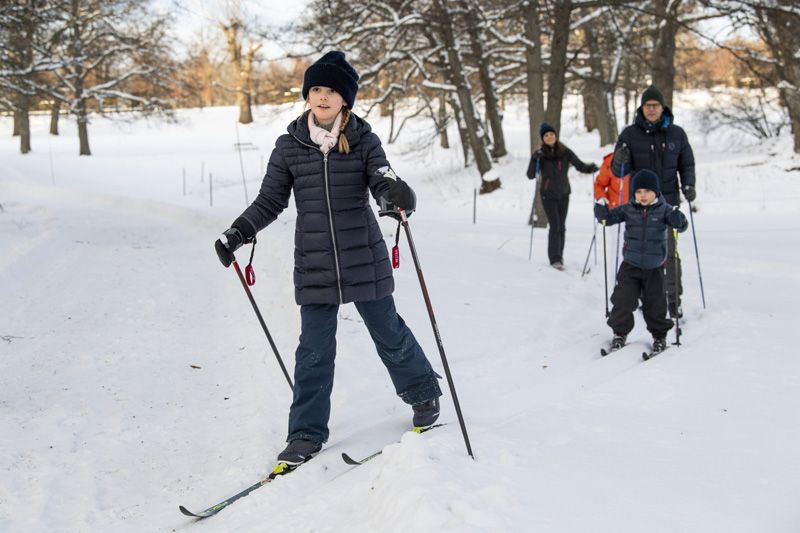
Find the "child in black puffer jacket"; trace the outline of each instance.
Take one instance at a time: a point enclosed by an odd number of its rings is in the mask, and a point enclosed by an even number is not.
[[[641,296],[644,316],[648,331],[652,334],[654,351],[658,352],[666,348],[666,335],[673,325],[672,321],[666,318],[667,310],[664,282],[664,265],[667,253],[667,228],[674,228],[681,233],[687,229],[688,223],[685,216],[675,207],[668,204],[660,193],[658,176],[650,170],[641,170],[633,176],[634,201],[609,210],[604,197],[599,199],[594,208],[595,217],[606,226],[625,222],[623,261],[617,274],[617,283],[611,298],[613,306],[607,321],[614,334],[611,347],[616,350],[624,345],[627,336],[634,326],[634,314]]]

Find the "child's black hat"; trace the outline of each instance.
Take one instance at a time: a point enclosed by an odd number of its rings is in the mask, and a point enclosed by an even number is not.
[[[640,170],[634,175],[632,189],[634,192],[639,189],[648,189],[660,195],[659,178],[655,173],[647,169]]]
[[[307,99],[310,89],[315,86],[328,87],[338,92],[343,98],[348,108],[352,109],[358,89],[358,82],[359,76],[353,67],[346,61],[344,52],[332,51],[325,54],[305,71],[302,92],[303,100]]]

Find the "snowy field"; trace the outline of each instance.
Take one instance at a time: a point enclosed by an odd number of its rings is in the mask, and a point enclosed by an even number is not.
[[[330,440],[322,454],[297,472],[259,490],[211,519],[195,523],[178,512],[179,503],[198,511],[254,483],[270,469],[284,442],[291,394],[235,274],[220,266],[211,244],[245,206],[233,108],[181,111],[176,125],[137,121],[117,125],[96,117],[90,125],[91,157],[78,157],[74,121],[62,120],[60,137],[47,136],[47,117],[33,118],[33,153],[21,157],[8,118],[0,120],[0,298],[0,532],[252,532],[256,531],[461,532],[796,532],[800,527],[796,498],[800,490],[800,359],[792,350],[800,289],[800,170],[789,136],[759,144],[721,128],[706,136],[695,117],[708,98],[695,93],[678,95],[675,121],[687,129],[698,163],[696,228],[707,304],[703,309],[691,232],[681,234],[686,318],[681,345],[644,364],[640,357],[650,340],[639,315],[629,348],[601,359],[598,349],[611,338],[604,321],[602,248],[587,277],[580,274],[592,235],[591,177],[571,171],[573,192],[567,226],[566,273],[548,267],[545,230],[535,230],[532,261],[528,261],[529,228],[525,224],[533,186],[524,176],[528,157],[525,109],[509,107],[504,126],[511,153],[498,168],[504,187],[477,202],[477,224],[472,224],[472,192],[479,183],[474,169],[463,169],[455,131],[450,136],[456,148],[411,155],[408,146],[421,142],[421,124],[412,122],[396,145],[385,146],[394,169],[416,189],[420,203],[411,225],[476,458],[468,458],[449,393],[443,398],[442,428],[425,435],[407,434],[412,411],[397,398],[353,305],[341,307]],[[300,325],[291,282],[294,223],[294,206],[258,237],[254,294],[286,364],[291,368]],[[300,110],[296,107],[257,109],[255,125],[239,126],[240,141],[253,145],[241,155],[250,201],[258,191],[261,169],[277,136]],[[443,371],[405,238],[395,294],[398,307],[439,372]],[[585,161],[599,162],[609,147],[599,149],[596,134],[582,133],[575,100],[566,101],[561,138]],[[383,456],[355,470],[341,462],[341,451],[359,458],[383,447]],[[387,139],[388,121],[371,116],[376,131]],[[612,268],[616,229],[608,229],[609,264]],[[388,242],[397,225],[381,221]],[[209,172],[213,175],[213,207],[209,206]],[[244,266],[250,248],[239,253]]]

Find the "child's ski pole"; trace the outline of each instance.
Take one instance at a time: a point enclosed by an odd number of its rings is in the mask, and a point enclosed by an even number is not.
[[[673,234],[675,245],[674,260],[675,258],[675,288],[676,301],[677,303],[678,289],[679,284],[678,271],[678,234],[677,229],[673,229]],[[676,332],[676,339],[673,344],[680,347],[680,338],[681,332],[679,323],[680,313],[676,312],[675,314]],[[677,312],[677,304],[676,306],[676,310]]]
[[[407,218],[404,210],[398,209],[402,225],[405,231],[423,295],[438,348],[449,387],[451,393],[468,454],[474,459],[467,431],[453,381],[436,320],[426,286]]]
[[[232,263],[243,287],[250,301],[270,345],[275,355],[279,365],[291,389],[294,390],[292,381],[273,340],[250,290],[236,259]]]
[[[606,221],[604,220],[602,221],[603,229],[603,242],[604,270],[604,275],[605,297],[605,316],[608,317],[610,313],[609,314],[608,299],[608,291],[607,268],[607,261],[606,238]]]

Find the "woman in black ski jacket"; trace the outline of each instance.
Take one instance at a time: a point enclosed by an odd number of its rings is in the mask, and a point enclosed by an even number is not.
[[[567,215],[571,190],[568,178],[569,164],[573,165],[577,170],[583,173],[593,173],[598,171],[599,167],[593,163],[587,164],[583,162],[567,147],[559,141],[555,129],[547,123],[542,123],[540,130],[542,145],[531,157],[527,173],[528,179],[534,179],[538,172],[541,178],[540,192],[544,209],[546,213],[549,225],[548,244],[548,255],[551,266],[559,270],[564,270],[563,253],[565,238],[565,222]]]
[[[286,134],[278,137],[258,196],[215,244],[220,259],[226,268],[234,259],[233,252],[244,243],[253,242],[256,233],[272,223],[286,207],[293,191],[297,208],[294,275],[295,297],[301,311],[301,335],[295,357],[293,402],[289,414],[288,446],[278,455],[278,468],[290,469],[315,455],[327,440],[336,346],[337,313],[339,306],[352,301],[368,329],[399,397],[414,408],[414,426],[429,426],[438,418],[440,390],[436,375],[417,341],[396,310],[392,295],[394,286],[387,248],[369,201],[369,194],[409,213],[415,209],[416,198],[410,187],[393,173],[379,140],[367,122],[351,112],[358,88],[358,75],[341,51],[327,53],[305,71],[302,94],[310,108],[288,126]]]

